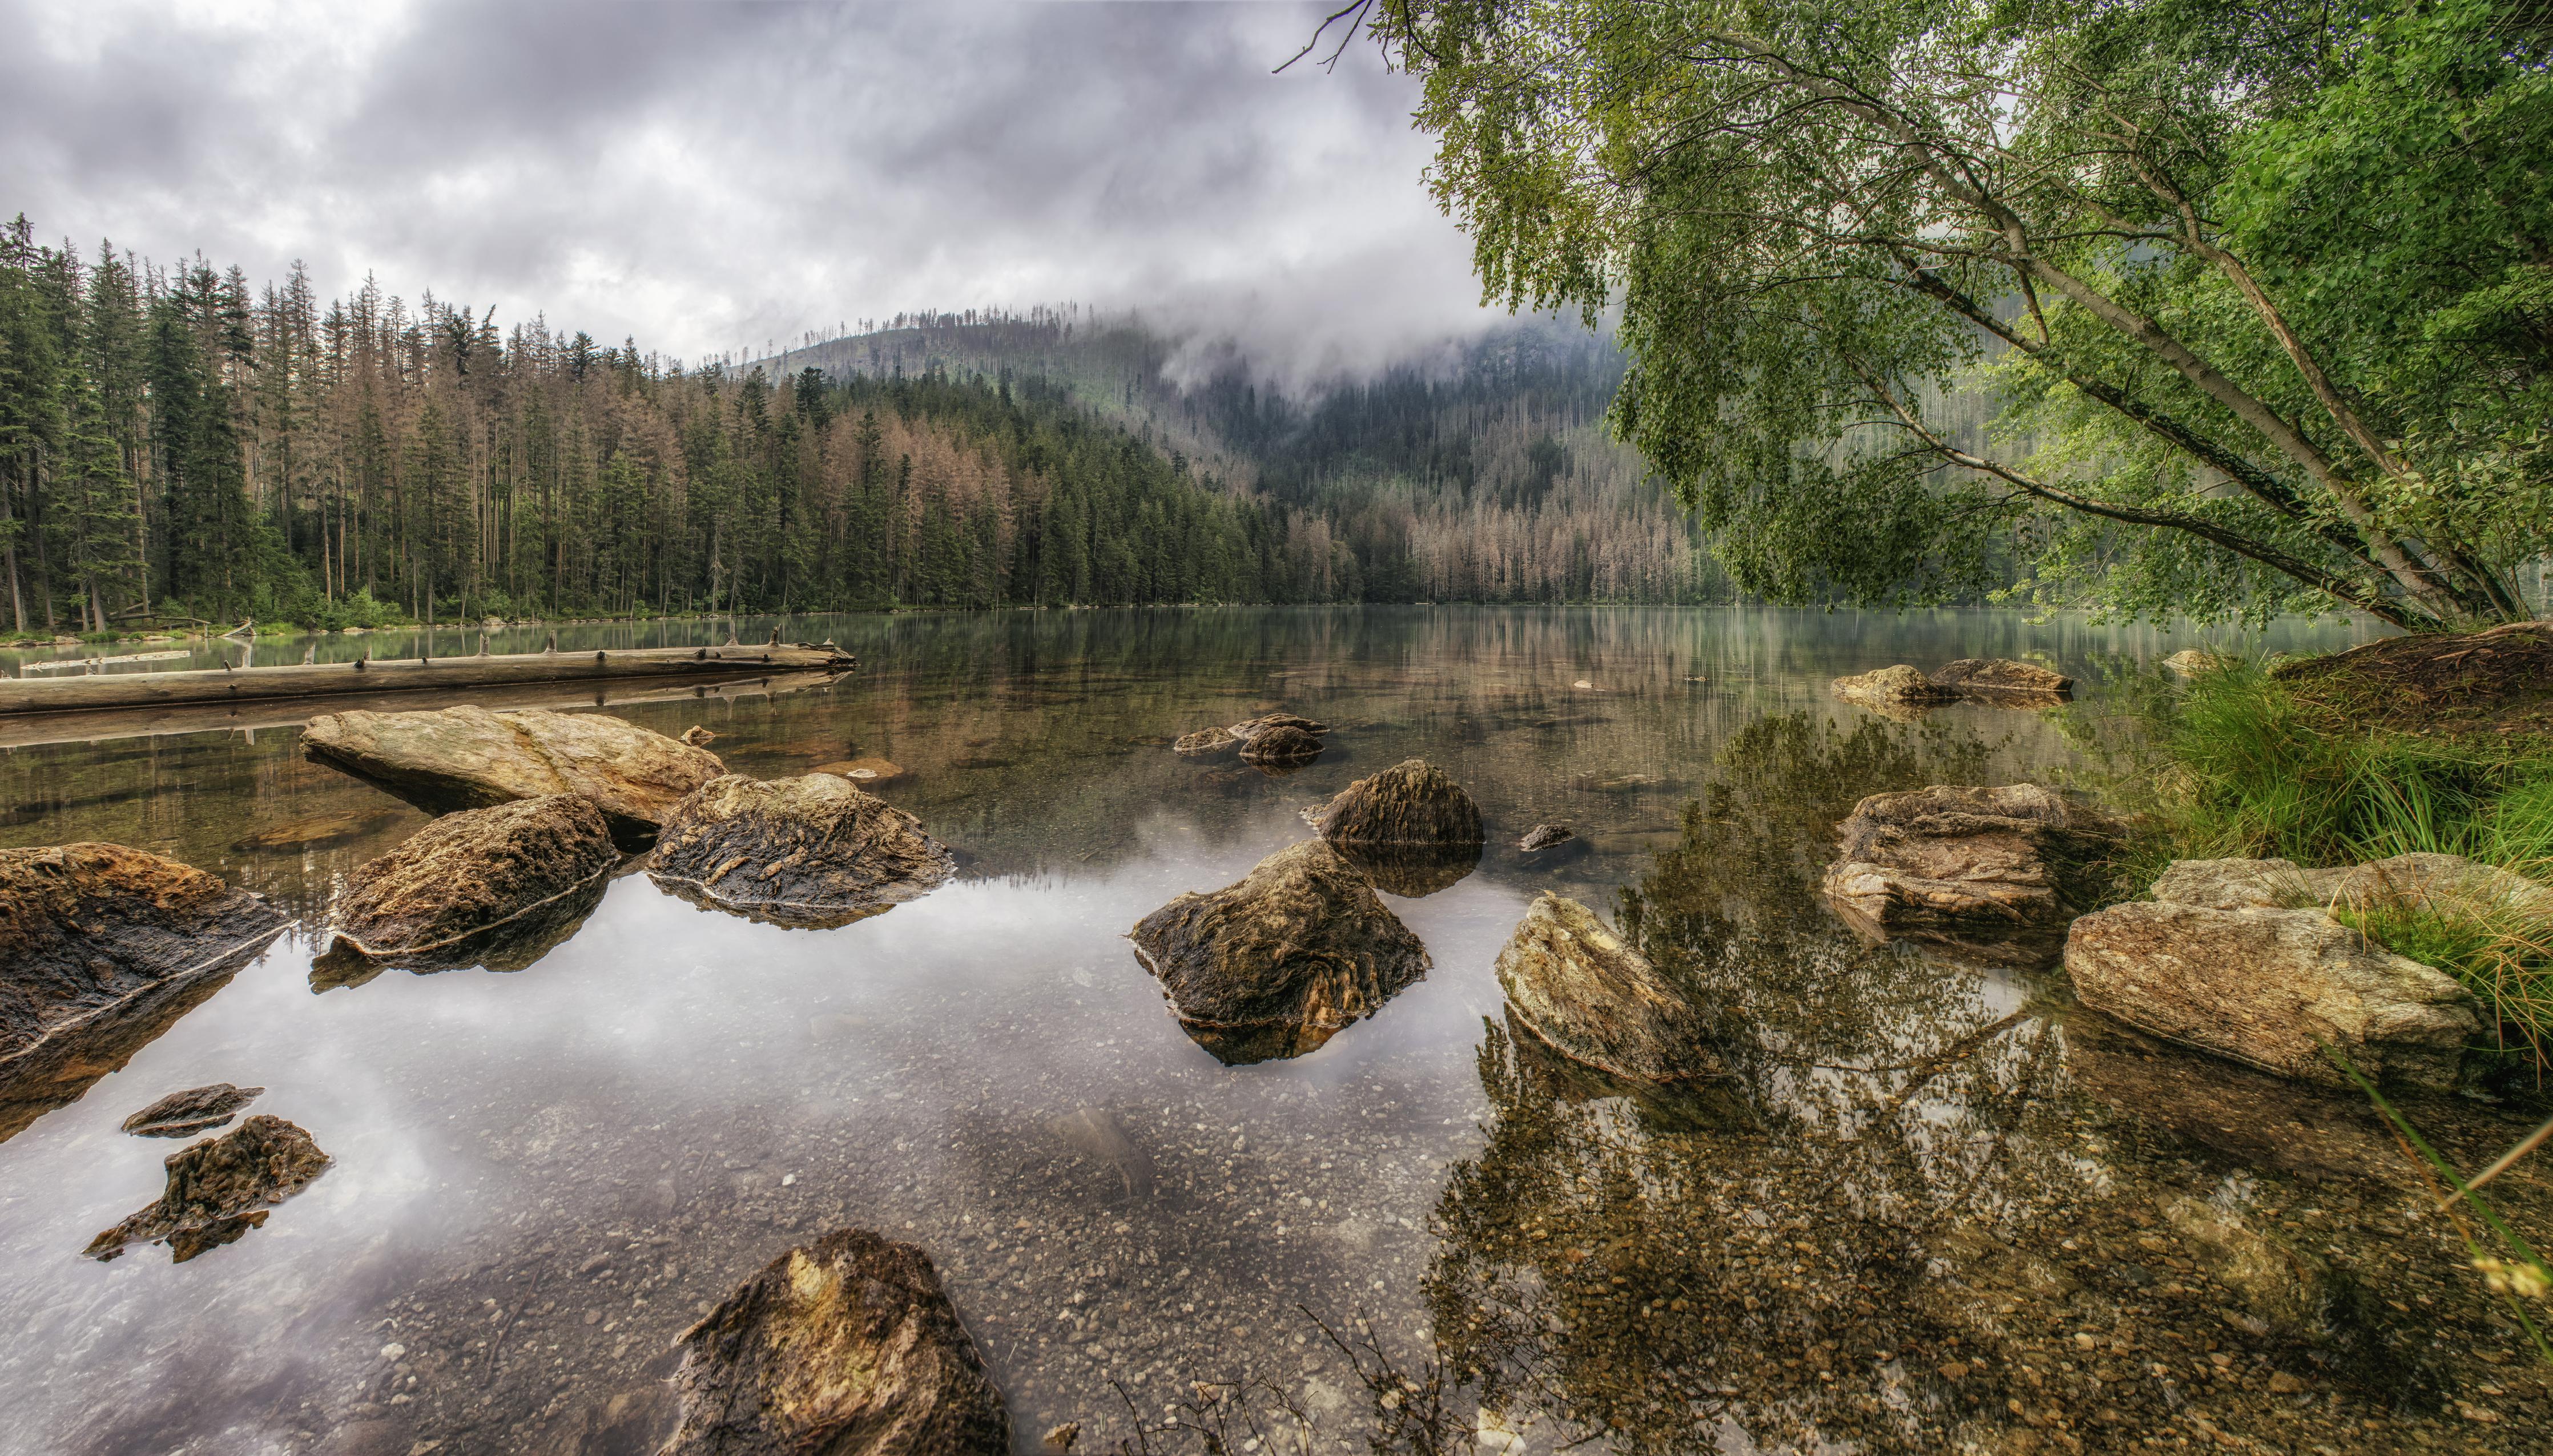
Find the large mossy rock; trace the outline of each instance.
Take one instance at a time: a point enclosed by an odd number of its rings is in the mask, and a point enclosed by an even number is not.
[[[1952,660],[1931,675],[1932,684],[1962,696],[1989,700],[2009,699],[2030,702],[2051,702],[2071,696],[2074,679],[2041,666],[2008,659],[1971,659]]]
[[[260,897],[188,865],[118,844],[79,842],[55,847],[0,850],[0,1142],[46,1112],[75,1099],[95,1080],[118,1067],[261,953],[285,929],[287,919]]]
[[[2484,1029],[2473,997],[2453,977],[2383,949],[2316,909],[2221,909],[2167,902],[2133,902],[2075,919],[2064,948],[2064,964],[2082,1004],[2148,1032],[2286,1076],[2345,1086],[2347,1076],[2321,1051],[2326,1045],[2371,1077],[2443,1089],[2460,1083],[2465,1047]]]
[[[1011,1425],[998,1393],[925,1252],[855,1227],[784,1253],[682,1335],[683,1360],[674,1380],[681,1404],[679,1425],[659,1456],[1008,1456]]]
[[[1185,893],[1139,922],[1131,936],[1140,959],[1161,982],[1183,1029],[1217,1057],[1233,1064],[1307,1054],[1425,974],[1431,964],[1423,945],[1382,903],[1362,874],[1331,845],[1312,840],[1273,853],[1239,882],[1208,894]]]
[[[439,817],[392,850],[356,868],[334,909],[332,927],[339,941],[367,957],[414,969],[472,962],[506,939],[506,932],[541,919],[543,910],[579,895],[617,867],[620,857],[602,812],[587,800],[567,795],[549,795]]]
[[[2039,786],[2025,784],[1987,788],[1938,786],[1863,798],[1838,831],[1839,853],[1823,880],[1828,899],[1864,931],[1883,938],[1908,936],[2014,953],[2034,954],[2052,949],[2072,917],[2101,896],[2103,859],[2120,845],[2122,831],[2114,820]]]
[[[134,1242],[167,1242],[174,1262],[183,1263],[212,1248],[228,1244],[267,1221],[270,1205],[283,1202],[321,1175],[331,1162],[303,1129],[278,1117],[252,1115],[228,1134],[185,1148],[166,1159],[166,1180],[161,1198],[96,1236],[84,1253],[99,1260],[113,1260]]]
[[[1477,845],[1485,842],[1481,815],[1475,803],[1452,778],[1423,760],[1413,758],[1350,784],[1310,819],[1324,840],[1365,844],[1434,845]]]
[[[1498,955],[1496,968],[1513,1020],[1565,1058],[1619,1077],[1654,1083],[1688,1079],[1715,1073],[1719,1063],[1702,1041],[1702,1024],[1691,1006],[1656,969],[1582,903],[1547,891],[1535,900]]]
[[[683,802],[667,819],[648,872],[661,884],[696,901],[785,924],[812,928],[845,924],[930,892],[955,871],[951,852],[924,832],[914,816],[870,795],[845,778],[820,773],[769,782],[729,774],[711,781]]]
[[[525,710],[498,713],[467,705],[432,711],[389,713],[359,711],[320,716],[305,728],[300,742],[306,757],[345,770],[434,815],[564,793],[587,800],[603,812],[616,841],[634,849],[653,840],[664,817],[683,799],[724,770],[720,758],[706,750],[607,715]]]

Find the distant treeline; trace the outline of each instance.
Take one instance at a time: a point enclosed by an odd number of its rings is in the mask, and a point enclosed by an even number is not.
[[[316,623],[482,615],[1325,600],[1334,595],[1333,543],[1150,444],[1042,380],[953,376],[944,370],[829,382],[812,370],[779,381],[720,366],[695,369],[531,322],[510,327],[428,296],[412,306],[371,284],[323,305],[301,272],[262,290],[199,260],[162,271],[102,246],[91,263],[69,248],[39,247],[22,217],[0,241],[0,557],[15,630],[107,629],[147,617],[287,617]]]

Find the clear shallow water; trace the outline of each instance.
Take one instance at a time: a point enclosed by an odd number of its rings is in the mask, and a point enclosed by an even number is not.
[[[2368,1110],[2149,1045],[2071,1008],[2061,979],[1853,940],[1814,899],[1832,823],[1862,792],[2065,773],[2106,690],[2066,717],[1963,707],[1899,726],[1832,701],[1826,679],[1894,662],[2036,651],[2082,675],[2161,657],[2186,640],[1991,616],[1443,609],[812,618],[785,634],[842,641],[865,668],[832,688],[713,703],[639,703],[613,711],[669,733],[703,722],[731,768],[770,777],[865,755],[908,770],[879,789],[961,852],[959,882],[839,931],[787,931],[694,908],[627,874],[571,939],[523,972],[403,973],[314,992],[311,934],[291,936],[115,1070],[0,1147],[0,1448],[39,1451],[645,1450],[674,1334],[779,1251],[848,1222],[888,1229],[931,1251],[1008,1397],[1023,1446],[1068,1418],[1106,1448],[1209,1379],[1261,1378],[1317,1417],[1321,1448],[1394,1422],[1312,1321],[1367,1329],[1408,1371],[1440,1361],[1467,1448],[1483,1403],[1534,1449],[2147,1449],[2226,1431],[2271,1449],[2521,1449],[2544,1438],[2545,1391],[2438,1224],[2405,1222],[2420,1188]],[[1178,891],[1218,887],[1305,833],[1299,809],[1413,753],[1444,765],[1479,799],[1496,842],[1476,873],[1425,899],[1386,898],[1434,956],[1430,976],[1306,1058],[1228,1068],[1187,1041],[1122,935]],[[423,820],[264,730],[0,752],[0,844],[113,839],[210,867],[318,923],[341,876]],[[1617,917],[1714,1011],[1732,1079],[1707,1099],[1658,1104],[1555,1067],[1506,1036],[1492,960],[1533,894],[1549,886]],[[257,1231],[179,1267],[154,1247],[103,1266],[77,1257],[90,1235],[157,1195],[166,1145],[116,1132],[124,1115],[165,1092],[218,1079],[270,1088],[255,1106],[306,1127],[336,1166]],[[1333,724],[1329,752],[1289,777],[1168,753],[1171,735],[1280,707]],[[2523,1127],[2495,1110],[2439,1102],[2419,1115],[2470,1166]],[[1592,853],[1530,872],[1501,846],[1545,820],[1576,825]],[[2340,1273],[2323,1307],[2293,1315],[2277,1293],[2325,1278],[2278,1250],[2300,1248]],[[609,645],[629,627],[564,628],[562,646]],[[2544,1211],[2533,1176],[2507,1180],[2521,1219]],[[2297,628],[2272,646],[2339,646],[2343,632]],[[671,640],[717,640],[724,627],[676,622]]]

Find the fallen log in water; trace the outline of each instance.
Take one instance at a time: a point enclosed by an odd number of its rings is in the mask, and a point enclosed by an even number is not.
[[[589,683],[536,683],[469,689],[454,699],[396,693],[91,711],[62,714],[0,716],[0,751],[54,743],[100,742],[125,738],[221,731],[253,734],[262,729],[296,730],[318,715],[356,709],[392,712],[464,701],[496,711],[528,708],[559,710],[615,708],[679,700],[707,705],[727,704],[819,688],[839,680],[834,672],[792,672],[717,679],[616,679]]]
[[[773,644],[757,646],[674,647],[467,656],[92,675],[62,678],[0,680],[0,720],[22,716],[245,703],[531,684],[592,683],[637,679],[709,680],[796,672],[842,672],[856,666],[854,658],[833,645]]]

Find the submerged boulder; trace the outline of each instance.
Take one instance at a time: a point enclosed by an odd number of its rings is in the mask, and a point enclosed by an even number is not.
[[[185,1090],[165,1096],[128,1117],[121,1126],[123,1132],[146,1137],[181,1137],[223,1126],[265,1089],[261,1087],[241,1087],[225,1082]]]
[[[96,1079],[114,1070],[267,949],[288,922],[262,898],[185,864],[113,843],[79,842],[55,847],[0,850],[0,1141],[12,1136],[47,1111],[75,1099]]]
[[[442,816],[390,851],[356,868],[335,908],[332,927],[339,942],[370,959],[413,968],[477,962],[479,949],[557,902],[575,896],[615,869],[620,859],[601,811],[583,798],[549,795]]]
[[[2283,1075],[2345,1086],[2347,1077],[2320,1050],[2327,1045],[2371,1077],[2446,1089],[2460,1081],[2465,1045],[2484,1029],[2473,996],[2451,976],[2377,946],[2318,910],[2220,909],[2163,901],[2121,904],[2072,922],[2063,960],[2081,1003],[2148,1032]]]
[[[340,768],[435,815],[561,793],[587,799],[603,812],[616,841],[637,848],[653,840],[665,815],[685,797],[724,770],[717,755],[613,717],[527,709],[499,713],[465,705],[434,711],[388,713],[355,711],[316,717],[301,734],[302,751],[312,760]]]
[[[1533,854],[1579,841],[1574,830],[1567,826],[1546,824],[1535,826],[1518,840],[1517,848],[1522,853]]]
[[[1831,682],[1831,690],[1838,698],[1857,703],[1903,709],[1935,706],[1952,701],[1958,696],[1952,689],[1937,684],[1920,670],[1909,665],[1899,664],[1862,674],[1835,678]]]
[[[1834,906],[1865,932],[1884,938],[1911,936],[1994,950],[2024,951],[2053,943],[2073,916],[2099,897],[2099,862],[2120,843],[2122,831],[2115,821],[2039,786],[2024,784],[1989,788],[1942,787],[1865,797],[1839,829],[1840,854],[1825,875],[1824,891]]]
[[[1452,778],[1423,760],[1413,758],[1352,783],[1310,818],[1324,840],[1373,844],[1414,844],[1475,845],[1484,842],[1481,815],[1475,803]]]
[[[1198,755],[1223,751],[1245,740],[1224,727],[1211,727],[1184,734],[1172,742],[1173,751],[1181,754]]]
[[[1431,964],[1422,944],[1385,907],[1360,872],[1331,845],[1311,840],[1273,853],[1239,882],[1209,894],[1183,894],[1139,922],[1131,934],[1139,958],[1162,985],[1183,1029],[1219,1058],[1232,1064],[1307,1054],[1425,974]]]
[[[1719,1063],[1702,1043],[1700,1019],[1690,1005],[1638,952],[1624,943],[1588,908],[1574,900],[1545,891],[1534,902],[1498,957],[1496,968],[1513,1020],[1565,1058],[1620,1077],[1646,1081],[1675,1081],[1716,1072]]]
[[[728,774],[704,785],[668,817],[648,872],[658,883],[699,902],[788,925],[812,928],[842,925],[928,893],[954,873],[951,851],[920,830],[917,818],[868,794],[847,778],[819,773],[765,782]]]
[[[1300,763],[1318,756],[1324,747],[1321,738],[1304,729],[1286,725],[1268,728],[1242,740],[1240,758],[1255,763]]]
[[[679,1425],[658,1456],[1008,1456],[1012,1433],[1000,1396],[924,1251],[863,1229],[845,1228],[779,1257],[679,1337],[683,1360],[674,1380],[681,1406]]]
[[[263,1114],[249,1117],[229,1134],[184,1149],[166,1160],[166,1183],[160,1199],[95,1237],[84,1253],[102,1261],[116,1258],[133,1242],[167,1242],[174,1262],[182,1263],[211,1248],[230,1243],[267,1220],[270,1206],[291,1197],[324,1172],[331,1161],[302,1129],[282,1119]]]
[[[1930,676],[1933,684],[1967,697],[2050,700],[2070,697],[2075,680],[2047,668],[2008,659],[1959,659],[1946,664]]]
[[[1269,731],[1280,728],[1289,728],[1318,737],[1325,734],[1330,730],[1328,726],[1294,714],[1279,712],[1232,725],[1229,729],[1230,733],[1241,740],[1250,741]]]

